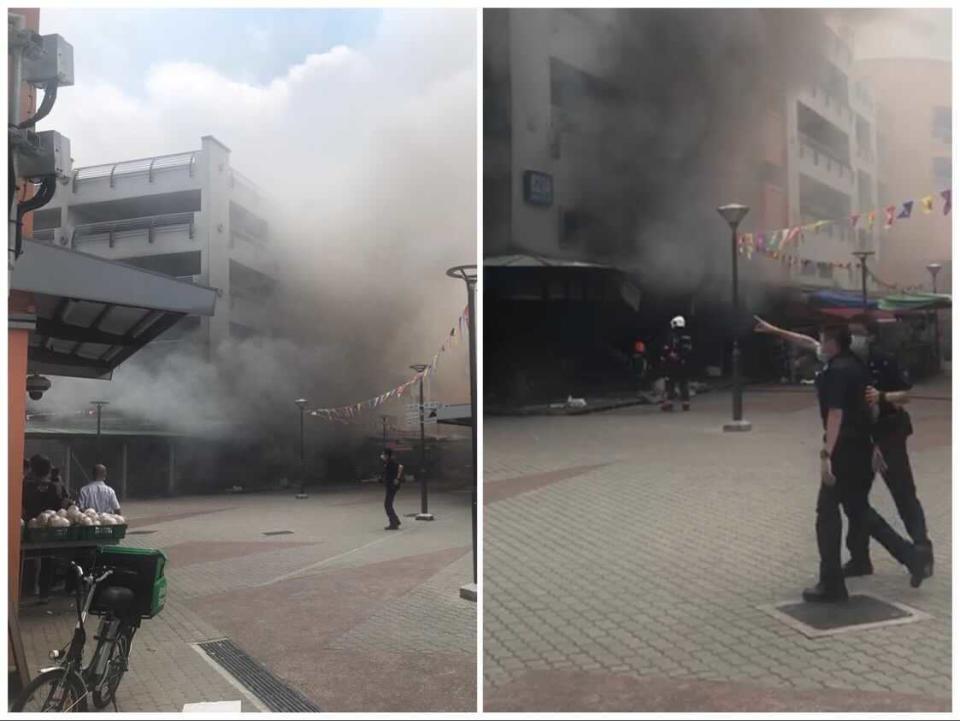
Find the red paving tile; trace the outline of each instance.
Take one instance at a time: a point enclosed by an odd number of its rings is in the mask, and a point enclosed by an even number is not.
[[[205,562],[222,560],[317,544],[307,543],[274,541],[248,542],[214,541],[197,541],[177,544],[162,548],[168,559],[168,566],[182,567]]]
[[[450,698],[475,699],[475,658],[473,654],[372,652],[355,653],[327,647],[329,643],[373,616],[385,604],[402,596],[469,552],[467,546],[292,579],[267,586],[202,597],[188,602],[191,608],[287,683],[297,688],[325,711],[351,711],[382,712],[472,711],[476,707],[450,708]]]
[[[162,523],[203,515],[217,513],[228,510],[232,510],[232,507],[219,508],[199,511],[188,511],[177,513],[143,517],[137,518],[127,518],[128,528],[141,528]]]
[[[548,472],[527,475],[491,482],[485,482],[484,489],[484,505],[507,499],[520,494],[536,490],[561,481],[577,477],[611,464],[603,463],[590,465],[575,466]]]
[[[684,712],[950,712],[950,699],[925,696],[843,690],[802,691],[745,684],[659,678],[638,678],[633,676],[556,670],[530,672],[485,694],[485,711],[494,712]]]

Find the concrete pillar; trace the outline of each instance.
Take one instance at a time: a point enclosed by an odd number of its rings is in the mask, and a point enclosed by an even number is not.
[[[127,497],[127,484],[128,464],[127,443],[124,439],[121,446],[121,467],[120,490],[120,500],[126,501]]]
[[[72,455],[72,446],[69,440],[65,440],[65,462],[63,467],[62,476],[63,481],[68,492],[72,491],[71,477]]]
[[[176,491],[175,460],[175,451],[174,440],[171,438],[168,443],[169,452],[168,473],[168,482],[167,491],[169,496],[175,495]]]

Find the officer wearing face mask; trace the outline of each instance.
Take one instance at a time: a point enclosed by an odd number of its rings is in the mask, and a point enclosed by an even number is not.
[[[851,319],[852,349],[867,366],[871,377],[871,383],[866,392],[874,417],[873,437],[876,449],[875,469],[880,472],[893,498],[905,528],[918,551],[924,559],[923,578],[933,575],[933,549],[927,530],[924,511],[918,498],[907,449],[907,437],[913,433],[909,415],[903,407],[909,400],[910,381],[894,356],[881,350],[877,345],[878,329],[876,321],[867,314],[862,314]],[[863,539],[858,549],[851,548],[851,561],[843,568],[847,577],[869,575],[873,573],[868,547],[869,539]]]

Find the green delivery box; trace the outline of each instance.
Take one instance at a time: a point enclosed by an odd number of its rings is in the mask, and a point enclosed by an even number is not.
[[[105,546],[98,549],[97,566],[116,569],[114,575],[107,579],[106,585],[123,586],[134,591],[138,614],[143,618],[151,618],[159,613],[164,607],[167,593],[167,584],[164,574],[167,558],[161,550],[122,546]],[[91,609],[95,613],[99,612],[95,599]]]

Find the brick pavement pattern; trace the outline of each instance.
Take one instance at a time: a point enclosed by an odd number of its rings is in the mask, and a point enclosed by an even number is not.
[[[328,711],[472,711],[476,709],[476,605],[458,599],[459,586],[471,579],[469,494],[449,492],[431,494],[431,509],[438,520],[424,524],[405,518],[401,532],[383,532],[382,488],[375,485],[312,494],[308,500],[295,500],[291,494],[181,498],[123,503],[132,530],[148,530],[154,533],[128,535],[123,544],[167,550],[168,604],[158,617],[144,621],[134,641],[130,667],[118,691],[120,711],[179,711],[185,703],[241,699],[244,711],[264,710],[260,703],[238,688],[194,647],[197,642],[228,637],[280,679]],[[31,672],[48,665],[47,652],[68,642],[75,619],[71,600],[55,596],[50,605],[39,606],[30,598],[21,605],[21,625]],[[398,496],[398,514],[413,512],[419,508],[419,494],[406,489]],[[384,676],[399,681],[388,695],[376,692]],[[291,535],[263,536],[277,530],[291,530]],[[88,622],[88,639],[92,639],[96,618]],[[422,678],[410,683],[410,675],[420,671]]]
[[[812,391],[772,389],[747,393],[745,416],[755,424],[751,433],[725,434],[720,430],[730,411],[730,395],[718,393],[695,398],[693,412],[666,414],[644,406],[579,417],[487,418],[484,429],[484,707],[495,711],[683,710],[690,693],[652,693],[649,686],[610,685],[618,677],[677,684],[715,684],[698,697],[709,707],[693,710],[850,710],[851,693],[861,709],[950,709],[951,671],[950,405],[943,400],[915,401],[910,408],[916,433],[910,441],[914,471],[937,554],[937,574],[918,590],[910,589],[906,572],[873,543],[874,576],[850,581],[849,588],[904,603],[931,615],[931,620],[810,640],[757,607],[799,598],[800,590],[814,581],[818,562],[814,530],[820,424]],[[903,532],[886,486],[878,479],[871,497],[876,509]]]

